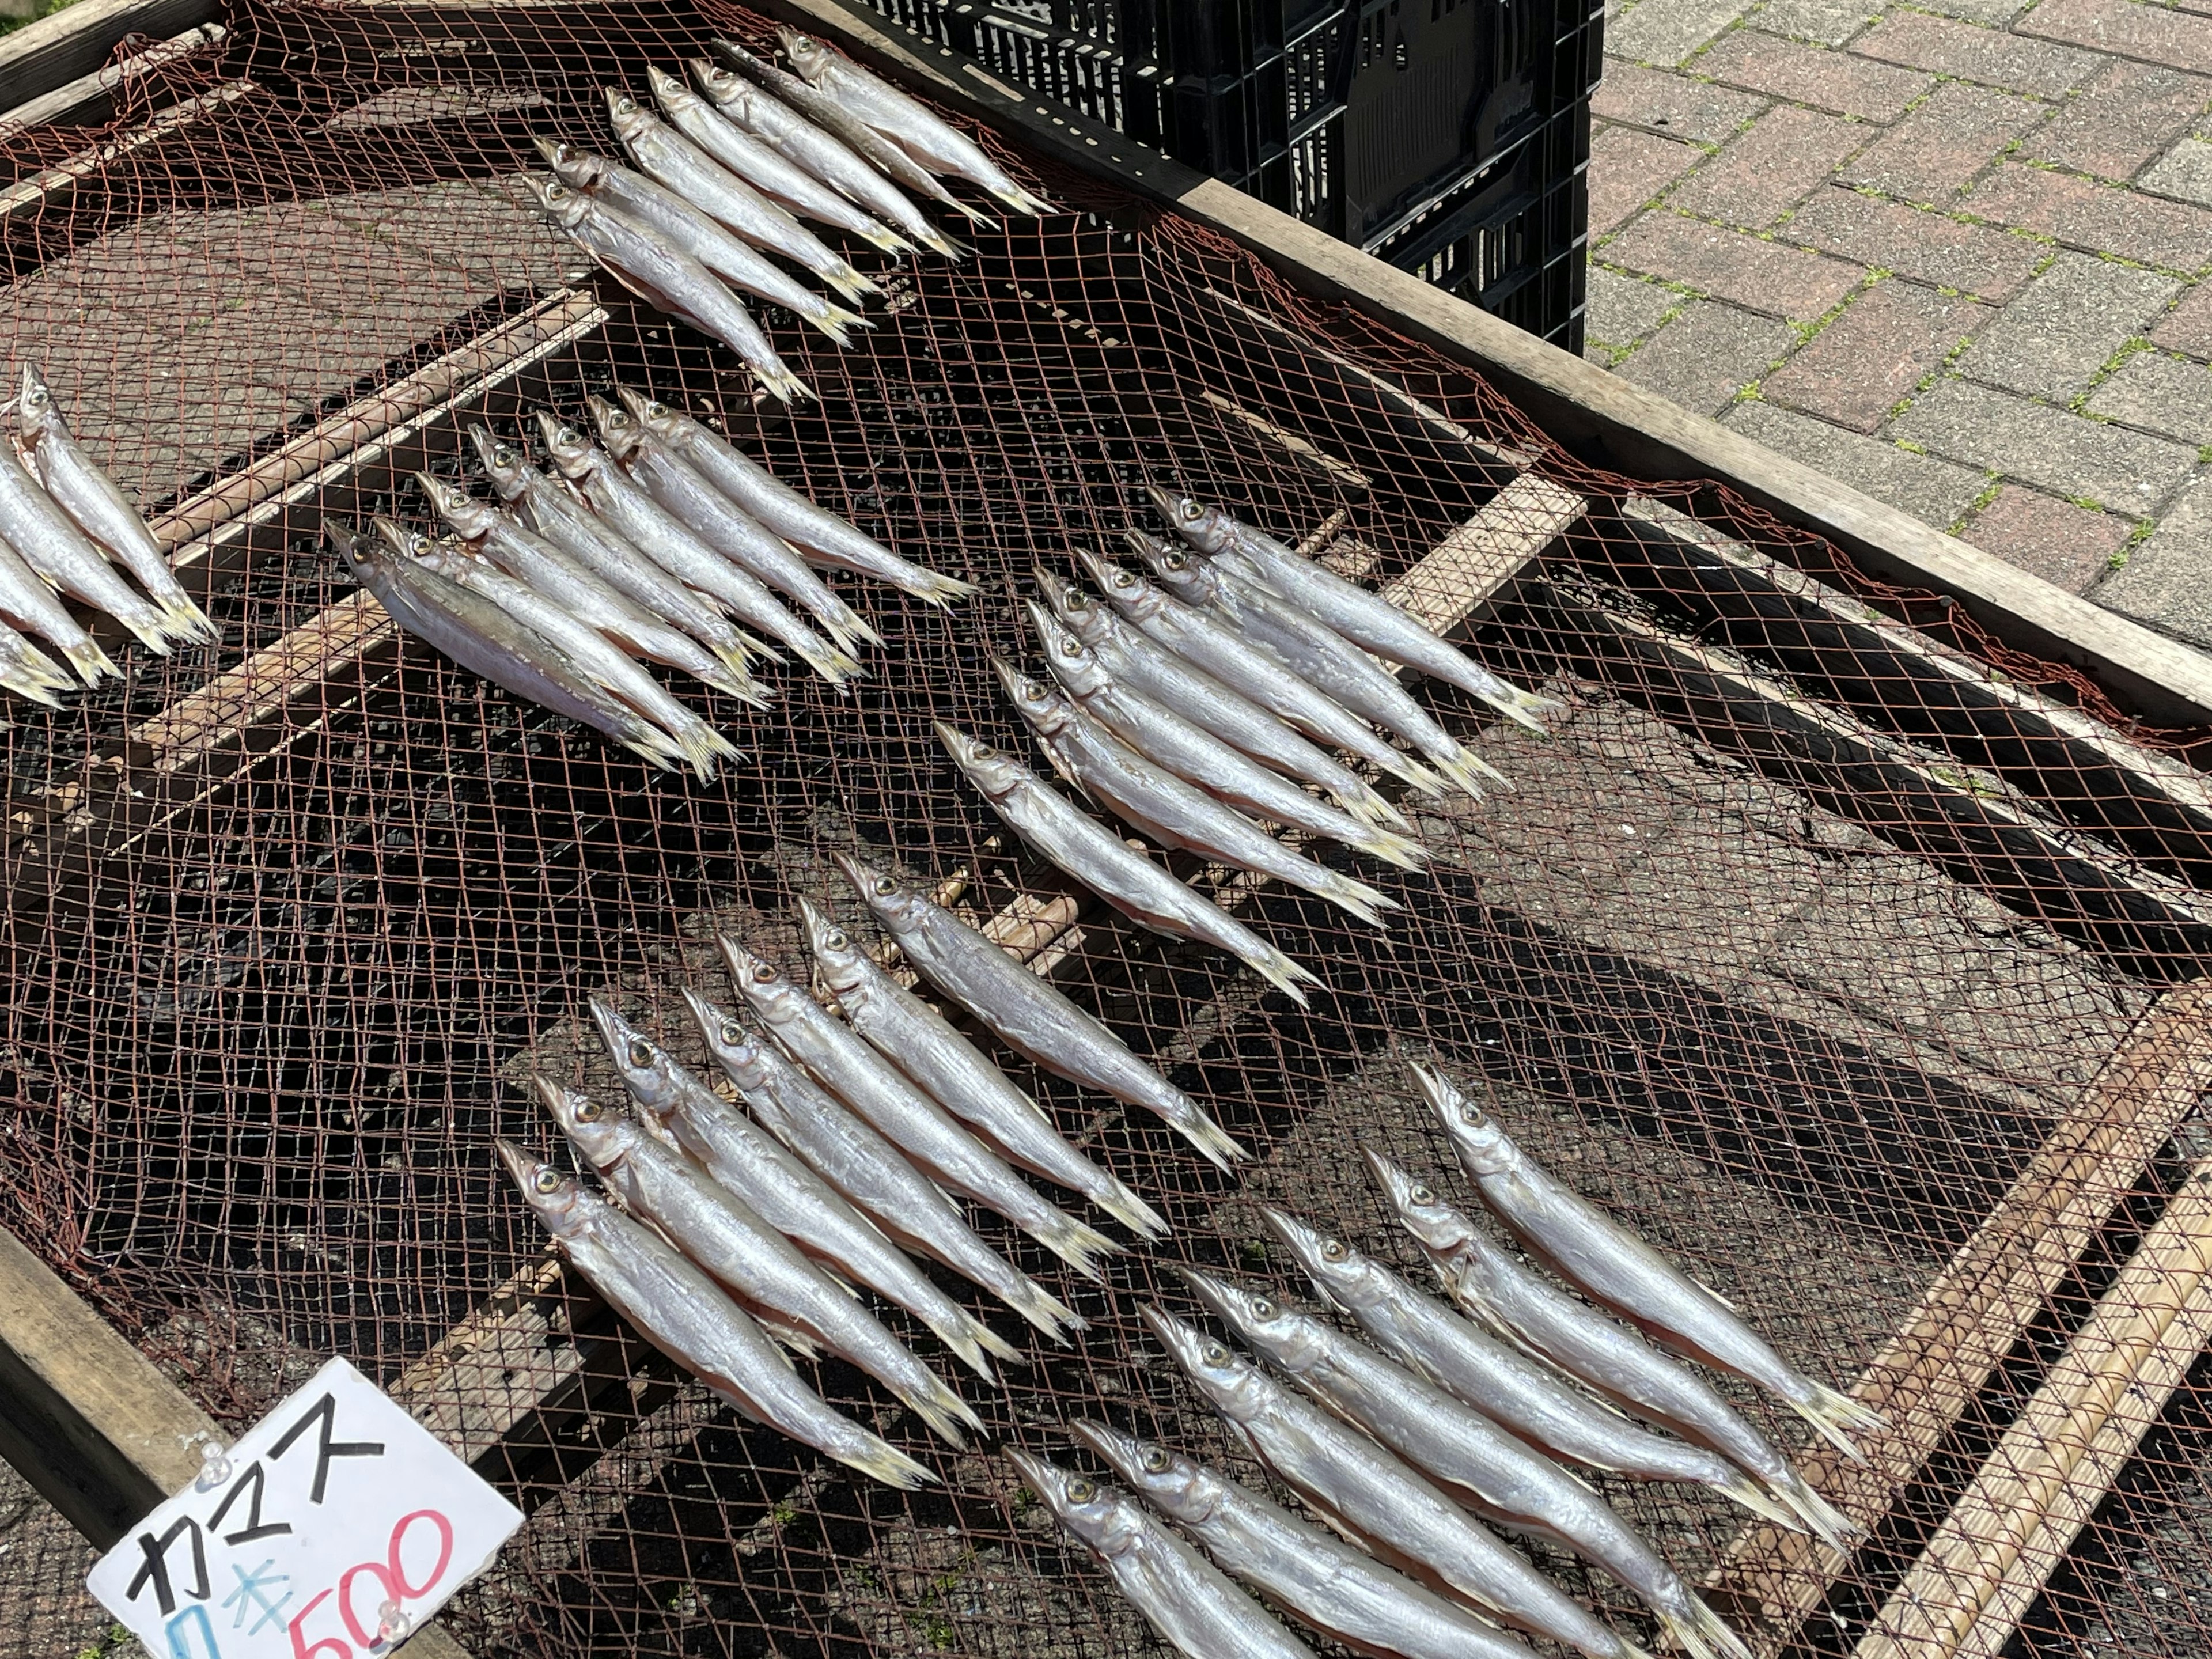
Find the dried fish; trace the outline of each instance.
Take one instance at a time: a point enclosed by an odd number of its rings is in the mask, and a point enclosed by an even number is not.
[[[200,631],[126,584],[111,564],[106,553],[86,535],[27,470],[11,442],[0,438],[0,532],[24,563],[61,592],[115,618],[158,654],[167,654],[171,639],[198,638]],[[67,653],[70,646],[47,634]],[[26,625],[39,626],[27,617]]]

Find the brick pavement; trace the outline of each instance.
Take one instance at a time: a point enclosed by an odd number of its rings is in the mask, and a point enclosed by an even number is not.
[[[1625,0],[1607,21],[1606,76],[1594,101],[1589,357],[2075,592],[2178,636],[2212,648],[2212,0]]]

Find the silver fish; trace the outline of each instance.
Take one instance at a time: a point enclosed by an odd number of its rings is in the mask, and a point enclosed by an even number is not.
[[[586,400],[607,451],[656,502],[723,557],[797,602],[849,657],[864,647],[882,647],[882,637],[831,589],[789,544],[744,511],[628,411],[592,393]]]
[[[1314,1654],[1188,1543],[1146,1515],[1128,1495],[1074,1475],[1017,1448],[1006,1453],[1064,1530],[1082,1545],[1164,1639],[1190,1659],[1314,1659]]]
[[[1697,1595],[1665,1560],[1590,1487],[1489,1419],[1425,1379],[1322,1322],[1278,1301],[1269,1291],[1257,1291],[1187,1268],[1182,1273],[1194,1292],[1250,1347],[1323,1403],[1447,1488],[1470,1497],[1477,1511],[1504,1525],[1558,1541],[1610,1573],[1651,1607],[1670,1638],[1698,1659],[1749,1659],[1749,1649]]]
[[[1389,660],[1413,667],[1462,688],[1534,732],[1546,732],[1537,715],[1559,709],[1557,702],[1514,687],[1384,599],[1231,517],[1221,509],[1155,486],[1146,486],[1152,499],[1179,535],[1201,551],[1239,562],[1252,574],[1304,608],[1338,634]]]
[[[1367,923],[1383,926],[1379,911],[1401,908],[1385,894],[1297,854],[1224,804],[1133,750],[1055,685],[1037,682],[995,655],[990,659],[1006,694],[1063,779],[1169,850],[1186,850],[1246,870],[1259,872],[1328,899]]]
[[[1748,1475],[1709,1449],[1644,1431],[1613,1407],[1594,1401],[1573,1387],[1559,1369],[1491,1334],[1362,1252],[1272,1206],[1262,1206],[1263,1218],[1294,1254],[1323,1299],[1347,1311],[1374,1341],[1400,1361],[1542,1451],[1583,1467],[1650,1480],[1680,1480],[1711,1486],[1768,1520],[1797,1528],[1794,1513],[1769,1497]]]
[[[591,509],[669,573],[784,644],[841,692],[850,680],[866,672],[848,655],[826,641],[786,608],[762,581],[703,542],[681,520],[661,506],[588,438],[545,410],[538,418],[544,447],[555,467],[579,489]]]
[[[0,623],[0,685],[29,700],[50,708],[61,707],[58,693],[76,689],[76,683],[14,628]]]
[[[1237,957],[1304,1007],[1309,1006],[1300,982],[1320,984],[1321,981],[1249,928],[1068,803],[1013,758],[939,720],[933,726],[945,750],[997,812],[1039,854],[1140,924],[1169,936],[1199,940]]]
[[[735,448],[726,439],[692,418],[629,388],[618,386],[617,392],[630,413],[741,508],[822,565],[871,577],[942,607],[978,591],[974,584],[942,575],[899,557],[843,520],[819,507]]]
[[[1164,647],[1182,654],[1316,739],[1346,750],[1433,796],[1443,793],[1443,783],[1425,766],[1397,750],[1363,720],[1250,642],[1222,619],[1173,598],[1136,573],[1082,549],[1076,555],[1109,604],[1131,624]]]
[[[979,932],[888,873],[841,852],[832,854],[882,926],[896,939],[904,956],[939,988],[1018,1052],[1047,1071],[1157,1114],[1224,1171],[1250,1155],[1196,1104],[1128,1049],[1104,1026]]]
[[[1140,1197],[1066,1141],[1046,1111],[939,1015],[869,959],[831,919],[803,897],[799,901],[820,981],[835,994],[847,1022],[890,1061],[1014,1164],[1078,1192],[1145,1238],[1165,1236],[1168,1225]]]
[[[779,40],[799,74],[873,128],[898,142],[922,165],[940,175],[957,176],[977,185],[1012,209],[1034,216],[1049,211],[1051,204],[1021,186],[974,143],[904,93],[821,43],[786,26],[779,27]]]
[[[647,71],[655,103],[670,124],[725,167],[769,197],[805,217],[859,236],[883,251],[900,255],[915,251],[910,243],[750,134],[743,131],[674,76],[655,65]]]
[[[571,189],[590,194],[664,236],[733,287],[770,303],[783,305],[842,347],[851,346],[851,327],[874,327],[863,316],[836,305],[796,281],[705,212],[651,179],[592,153],[540,137],[534,143],[556,176]]]
[[[722,343],[743,359],[761,384],[781,402],[815,394],[784,362],[745,307],[706,265],[646,225],[559,181],[525,174],[523,180],[543,216],[645,302]]]
[[[1368,1437],[1152,1303],[1139,1311],[1170,1356],[1261,1461],[1309,1501],[1340,1532],[1370,1545],[1381,1558],[1495,1613],[1523,1630],[1549,1636],[1595,1659],[1648,1659],[1642,1650],[1600,1622],[1475,1521],[1460,1504]]]
[[[1080,707],[1139,753],[1237,808],[1312,836],[1333,839],[1407,869],[1419,871],[1427,854],[1419,843],[1321,800],[1197,724],[1118,679],[1095,653],[1042,605],[1028,599],[1027,608],[1053,678]]]
[[[753,682],[748,665],[756,653],[776,663],[784,658],[735,627],[702,596],[684,584],[595,514],[562,481],[534,470],[513,447],[496,440],[481,424],[472,424],[468,432],[497,494],[518,510],[531,528],[641,607],[684,631],[711,651],[756,696],[772,697],[774,693]]]
[[[1623,1326],[1537,1277],[1433,1190],[1370,1148],[1364,1154],[1407,1230],[1426,1251],[1445,1291],[1463,1308],[1501,1334],[1575,1376],[1632,1414],[1723,1455],[1756,1478],[1817,1536],[1846,1555],[1856,1528],[1790,1466],[1790,1462],[1705,1381]]]
[[[1127,539],[1164,588],[1188,605],[1213,611],[1291,670],[1352,712],[1413,743],[1442,774],[1474,798],[1482,798],[1482,780],[1504,782],[1504,776],[1455,739],[1373,657],[1264,585],[1182,547],[1171,547],[1133,529]]]
[[[1077,1420],[1068,1428],[1156,1509],[1181,1525],[1222,1568],[1353,1650],[1388,1659],[1533,1659],[1533,1650],[1462,1607],[1243,1486],[1170,1448],[1097,1423]]]
[[[171,638],[193,638],[198,632],[125,582],[101,550],[77,526],[30,473],[12,443],[0,438],[0,532],[25,563],[65,596],[76,599],[119,621],[157,654],[167,654]]]
[[[726,68],[694,59],[690,64],[697,89],[727,118],[818,180],[830,185],[876,219],[896,228],[914,242],[951,259],[963,258],[964,250],[932,223],[902,192],[841,141],[777,101],[761,88]]]
[[[754,1040],[725,1014],[708,1032],[708,1046],[718,1065],[762,1121],[822,1176],[905,1248],[943,1264],[988,1291],[1048,1337],[1064,1343],[1063,1331],[1085,1329],[1085,1322],[1023,1274],[970,1230],[956,1204],[890,1141],[766,1042]]]
[[[768,198],[624,92],[608,88],[604,91],[611,121],[627,153],[643,173],[752,245],[781,255],[816,275],[855,305],[881,288],[799,222],[787,208]]]
[[[919,165],[904,149],[804,80],[752,54],[738,44],[720,37],[710,43],[710,49],[719,57],[878,167],[896,184],[923,194],[960,212],[984,228],[998,228],[998,221],[949,192],[934,175]]]
[[[673,771],[684,757],[670,735],[604,690],[569,653],[485,598],[377,547],[373,538],[350,534],[331,520],[325,532],[356,580],[374,593],[402,627],[463,666],[515,695],[594,727],[658,766]]]
[[[1376,823],[1404,830],[1411,826],[1402,813],[1371,786],[1277,716],[1203,669],[1144,635],[1081,588],[1039,566],[1032,574],[1056,619],[1084,642],[1116,678],[1268,766],[1326,790],[1345,811]]]
[[[1880,1432],[1887,1424],[1881,1413],[1793,1368],[1722,1299],[1668,1261],[1649,1245],[1553,1178],[1516,1146],[1497,1121],[1439,1075],[1410,1065],[1425,1098],[1449,1135],[1460,1162],[1487,1206],[1546,1266],[1671,1350],[1768,1389],[1848,1455],[1864,1461],[1845,1431]]]
[[[541,1078],[534,1079],[541,1103],[630,1212],[656,1226],[694,1262],[729,1289],[743,1304],[787,1322],[807,1337],[877,1378],[953,1447],[965,1449],[963,1429],[981,1431],[981,1420],[855,1297],[742,1200],[718,1184],[684,1155],[619,1113],[608,1112],[588,1096]]]
[[[1100,1280],[1099,1261],[1122,1249],[1114,1241],[1043,1200],[994,1152],[853,1031],[828,1013],[811,994],[726,935],[719,941],[732,975],[746,1001],[782,1047],[943,1186],[1002,1215],[1087,1277]]]
[[[4,538],[0,538],[0,617],[51,642],[61,652],[86,685],[96,684],[104,676],[119,676],[121,671],[70,612],[53,590]]]
[[[501,1139],[495,1149],[533,1213],[559,1241],[565,1255],[611,1307],[644,1337],[752,1421],[761,1422],[895,1488],[911,1490],[938,1479],[929,1469],[836,1411],[803,1382],[757,1322],[711,1279],[648,1229],[559,1170]]]
[[[23,445],[47,495],[86,535],[118,559],[171,621],[171,635],[218,641],[221,633],[174,576],[166,551],[111,477],[95,465],[76,441],[39,370],[25,363],[15,406]]]

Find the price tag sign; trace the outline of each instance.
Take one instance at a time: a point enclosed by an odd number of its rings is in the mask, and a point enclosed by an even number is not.
[[[86,1581],[92,1594],[159,1659],[364,1659],[387,1652],[428,1620],[459,1587],[485,1567],[522,1522],[521,1513],[344,1359],[334,1359],[205,1470],[192,1488],[161,1504],[96,1565]]]

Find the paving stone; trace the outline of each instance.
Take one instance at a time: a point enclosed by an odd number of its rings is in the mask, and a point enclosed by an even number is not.
[[[1823,184],[1874,130],[1864,125],[1789,105],[1773,108],[1703,164],[1669,198],[1670,206],[1752,228],[1765,228]]]
[[[2088,76],[2103,62],[2092,54],[1952,19],[1911,11],[1893,10],[1872,30],[1854,42],[1853,50],[1872,58],[2021,91],[2049,96],[2059,94]]]
[[[1939,203],[1970,183],[2014,139],[2043,117],[2044,106],[2009,94],[1961,82],[1940,83],[1928,99],[1887,131],[1838,175],[1840,182],[1866,186],[1917,202]]]
[[[1767,241],[1662,210],[1644,216],[1604,248],[1610,263],[1678,281],[1712,296],[1795,320],[1809,321],[1826,313],[1859,283],[1863,274],[1858,267],[1780,243]]]
[[[2146,516],[2195,469],[2197,449],[2105,423],[1963,380],[1947,380],[1920,396],[1889,428],[1892,435],[1917,441],[1939,454],[2022,480],[2069,498],[2087,498],[2112,511],[2136,517]]]
[[[1612,347],[1627,347],[1650,331],[1668,311],[1686,303],[1682,296],[1654,283],[1641,280],[1594,263],[1588,270],[1584,317],[1586,337]]]
[[[1984,218],[2045,234],[2063,242],[2185,271],[2197,270],[2212,257],[2212,212],[2190,204],[2148,197],[2094,181],[2008,162],[1974,187],[1964,202],[1966,210]]]
[[[2033,0],[1920,0],[1920,9],[1977,21],[1992,27],[2003,27]]]
[[[2212,205],[2212,143],[2196,137],[2184,137],[2160,161],[2143,173],[2138,185],[2145,190],[2205,205]]]
[[[1647,129],[1664,135],[1699,143],[1719,144],[1768,106],[1763,98],[1674,74],[1607,59],[1603,77],[1592,99],[1592,113],[1598,118]]]
[[[2212,477],[2200,477],[2179,495],[2161,518],[2155,532],[2130,553],[2126,565],[2099,585],[2095,596],[2099,603],[2138,621],[2201,646],[2212,647]]]
[[[1833,188],[1820,192],[1777,234],[1868,264],[1888,269],[1937,286],[1956,289],[2001,304],[2016,293],[2049,254],[2048,246],[2031,239],[1900,204],[1878,201],[1847,189]]]
[[[1750,0],[1641,0],[1606,27],[1604,48],[1612,54],[1637,62],[1672,66],[1678,64],[1741,15]]]
[[[2179,302],[2151,329],[2149,337],[2157,345],[2201,357],[2212,357],[2212,283],[2201,282],[2186,292]]]
[[[2182,134],[2212,98],[2212,81],[2164,67],[2117,61],[2057,111],[2023,146],[2024,155],[2116,180],[2127,180]]]
[[[2099,369],[2168,305],[2180,290],[2179,280],[2130,266],[2063,252],[1977,340],[1956,364],[1960,373],[1980,381],[2063,403],[2084,390]]]
[[[2093,511],[2017,484],[2006,483],[1992,501],[1978,511],[1960,533],[1962,538],[2072,592],[2084,593],[2108,572],[2111,558],[2126,544],[2134,523],[2122,515]]]
[[[1752,14],[1750,21],[1764,31],[1787,37],[1813,41],[1832,47],[1842,46],[1877,15],[1881,9],[1881,0],[1771,0]]]
[[[1787,40],[1749,27],[1732,32],[1697,60],[1697,70],[1718,80],[1837,112],[1886,123],[1899,115],[1933,83],[1927,75],[1841,52]]]
[[[1856,434],[1759,399],[1741,404],[1728,414],[1725,423],[1757,441],[1801,461],[1938,528],[1947,528],[1987,486],[1984,473],[1936,458],[1912,453],[1888,442]]]
[[[1891,409],[1943,362],[1946,356],[1994,313],[1962,296],[1948,296],[1914,284],[1892,280],[1878,283],[1851,303],[1762,386],[1763,395],[1771,401],[1870,434],[1887,417]]]
[[[1613,230],[1686,173],[1703,155],[1696,147],[1628,127],[1607,125],[1592,136],[1589,179],[1589,233],[1595,237]]]
[[[2212,372],[2201,364],[2151,351],[2134,353],[2093,393],[2087,406],[2090,412],[2198,446],[2212,442]]]
[[[2018,27],[2018,33],[2057,40],[2170,67],[2212,74],[2212,18],[2128,0],[2044,0]]]
[[[1711,416],[1727,407],[1743,387],[1755,381],[1794,344],[1796,335],[1787,324],[1716,302],[1698,301],[1628,357],[1616,369],[1620,375],[1698,413]]]

